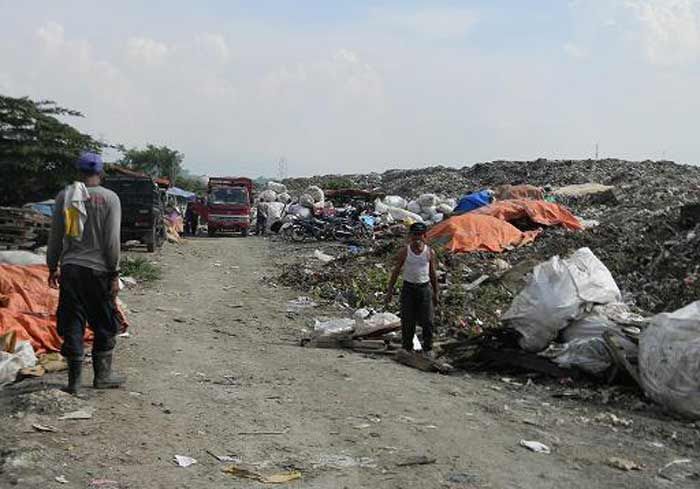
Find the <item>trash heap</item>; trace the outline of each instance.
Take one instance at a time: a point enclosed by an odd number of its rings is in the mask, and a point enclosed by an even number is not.
[[[397,195],[388,195],[383,200],[377,199],[375,202],[375,213],[383,217],[390,224],[395,221],[411,223],[416,222],[422,222],[430,225],[438,223],[450,216],[456,204],[456,200],[452,198],[439,197],[437,194],[422,194],[417,199],[409,201]]]

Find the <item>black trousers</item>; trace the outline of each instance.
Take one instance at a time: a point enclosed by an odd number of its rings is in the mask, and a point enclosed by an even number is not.
[[[413,338],[415,333],[417,323],[422,327],[422,346],[425,351],[432,350],[434,311],[432,297],[433,292],[430,283],[420,284],[415,284],[403,281],[401,295],[401,307],[402,345],[405,350],[409,351],[413,351]]]
[[[63,265],[61,269],[60,279],[59,302],[57,314],[57,326],[58,334],[64,339],[61,352],[64,357],[74,359],[78,358],[82,359],[84,355],[84,336],[86,321],[94,332],[93,352],[100,352],[111,351],[115,346],[118,329],[118,322],[116,316],[116,306],[110,292],[110,277],[105,273],[99,272],[89,268],[75,265]]]

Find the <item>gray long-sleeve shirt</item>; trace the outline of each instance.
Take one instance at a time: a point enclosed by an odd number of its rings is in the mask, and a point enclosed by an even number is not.
[[[85,203],[87,216],[81,241],[65,237],[65,220],[63,211],[65,192],[61,191],[56,198],[47,253],[47,263],[50,269],[55,269],[60,265],[71,264],[86,267],[102,272],[115,272],[119,270],[120,251],[121,203],[116,193],[101,186],[89,187],[90,200]]]

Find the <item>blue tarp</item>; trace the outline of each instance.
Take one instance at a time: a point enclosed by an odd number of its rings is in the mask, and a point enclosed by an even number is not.
[[[193,200],[196,198],[196,194],[176,187],[171,187],[165,192],[169,195],[171,195],[189,200]]]
[[[454,214],[462,214],[476,209],[489,204],[492,202],[492,193],[486,189],[481,191],[466,195],[461,197],[457,205],[454,210]]]
[[[31,208],[36,211],[48,217],[52,217],[54,208],[55,202],[54,200],[49,200],[41,202],[25,204],[25,207]]]

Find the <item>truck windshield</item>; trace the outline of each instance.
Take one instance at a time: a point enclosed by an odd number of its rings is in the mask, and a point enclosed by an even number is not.
[[[237,188],[219,187],[211,190],[209,194],[209,202],[217,204],[248,204],[248,195],[246,189],[242,188]]]

